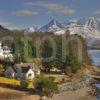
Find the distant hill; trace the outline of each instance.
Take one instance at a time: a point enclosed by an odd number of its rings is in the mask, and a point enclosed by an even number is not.
[[[32,38],[33,42],[33,45],[35,43],[37,38],[44,38],[45,36],[49,37],[50,35],[55,41],[56,42],[57,42],[58,47],[63,47],[61,46],[62,42],[61,44],[63,38],[61,37],[64,35],[65,36],[64,34],[59,35],[56,35],[52,32],[34,32],[31,34],[25,33],[22,31],[15,30],[11,30],[7,29],[2,26],[0,26],[0,41],[1,39],[6,37],[6,39],[9,39],[5,36],[10,36],[14,39],[13,43],[16,39],[16,37],[23,37],[28,34],[28,36]],[[86,43],[82,37],[83,36],[77,35],[79,34],[75,35],[77,34],[71,35],[70,36],[69,30],[67,33],[67,30],[65,34],[66,34],[66,40],[67,40],[70,38],[76,38],[80,40],[79,42],[83,43],[81,44],[82,46],[82,52],[81,50],[82,54],[82,61],[83,59],[82,63],[90,63],[90,60],[87,53],[87,48]],[[77,48],[78,48],[76,44],[77,44],[77,41],[70,40],[71,43],[70,46],[72,49],[76,57],[77,57]],[[11,46],[11,43],[9,41],[5,41],[6,44],[10,46]],[[65,46],[66,47],[66,51],[69,47]],[[59,55],[59,54],[57,51],[57,55]],[[60,48],[58,49],[63,49],[64,48]],[[60,53],[62,50],[61,51],[59,50]],[[66,42],[68,41],[64,41]]]
[[[3,27],[3,26],[0,25],[0,38],[5,36],[12,35],[13,35],[13,32],[8,29]]]

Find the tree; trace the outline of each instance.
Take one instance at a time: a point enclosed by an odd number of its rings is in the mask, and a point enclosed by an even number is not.
[[[42,77],[39,77],[35,80],[37,81],[35,87],[35,89],[40,96],[43,96],[52,97],[54,93],[56,93],[58,90],[57,83],[54,82],[54,78],[50,77],[40,76]]]
[[[42,44],[42,49],[41,47],[42,51],[41,49],[42,53],[41,54],[43,59],[42,60],[42,65],[43,65],[45,70],[48,71],[50,71],[51,67],[52,69],[53,59],[49,60],[51,61],[45,60],[46,59],[52,56],[53,49],[50,41],[48,40],[47,40],[43,42],[45,43]]]
[[[52,48],[51,42],[48,40],[46,40],[46,42],[45,40],[43,44],[42,42],[42,53],[41,54],[44,59],[52,56],[53,49]],[[44,51],[45,51],[45,52],[44,53]]]
[[[32,48],[29,43],[29,40],[26,38],[22,38],[23,45],[23,49],[24,55],[23,54],[24,58],[24,61],[27,62],[32,62],[33,61],[32,54]]]
[[[71,67],[73,73],[74,72],[75,73],[79,68],[79,66],[77,58],[75,57],[75,53],[73,52],[73,48],[72,48],[70,43],[69,43],[67,51],[68,51],[68,54],[66,56],[65,66],[69,67]],[[65,68],[66,68],[67,67],[65,67]]]
[[[4,70],[1,64],[0,67],[0,76],[2,76],[4,72]]]
[[[30,44],[29,40],[23,37],[17,37],[14,42],[12,46],[13,47],[13,51],[15,56],[15,62],[32,62],[32,58],[33,60],[32,55],[32,48]]]
[[[28,41],[29,44],[31,48],[32,52],[33,59],[34,58],[36,58],[36,47],[34,41],[30,41],[32,40]]]
[[[27,80],[21,80],[20,83],[21,88],[26,89],[28,87],[29,83]]]
[[[42,66],[42,62],[40,58],[34,58],[33,61],[37,66]]]

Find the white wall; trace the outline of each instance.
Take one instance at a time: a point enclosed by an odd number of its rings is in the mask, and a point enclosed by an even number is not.
[[[31,68],[26,74],[26,79],[31,79],[35,78],[35,74],[32,70]],[[31,74],[30,78],[29,75],[29,74]]]

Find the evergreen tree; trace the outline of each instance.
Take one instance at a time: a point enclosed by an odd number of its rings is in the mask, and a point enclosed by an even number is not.
[[[76,72],[79,68],[78,61],[76,57],[75,58],[75,53],[73,51],[73,47],[72,49],[70,42],[67,49],[68,53],[66,56],[65,67],[66,68],[67,67],[71,67],[72,71],[72,72]]]
[[[26,39],[22,37],[17,37],[19,38],[16,38],[14,43],[15,45],[13,49],[15,57],[15,61],[18,62],[31,62],[32,60],[32,48],[30,44],[29,45],[29,40]]]
[[[52,58],[49,62],[48,59],[48,58],[52,56],[52,52],[53,52],[52,46],[49,40],[48,40],[44,41],[44,43],[42,45],[42,51],[41,49],[42,53],[41,51],[42,59],[42,63],[44,67],[45,70],[50,71],[51,67],[52,69],[53,60]]]

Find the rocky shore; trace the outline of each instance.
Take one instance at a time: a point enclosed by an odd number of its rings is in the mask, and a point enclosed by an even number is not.
[[[95,89],[92,85],[93,82],[94,84],[94,79],[87,75],[83,75],[80,80],[74,78],[71,82],[68,82],[58,85],[59,94],[55,94],[52,98],[48,98],[45,100],[96,100],[96,95],[95,97],[96,93]]]
[[[71,82],[67,82],[59,85],[58,86],[59,93],[67,91],[73,91],[78,90],[85,87],[90,87],[90,85],[93,81],[94,80],[90,77],[86,75],[85,75],[78,81],[77,79],[73,79]]]
[[[63,92],[59,94],[55,94],[52,98],[48,98],[45,100],[95,100],[97,99],[93,96],[88,94],[88,89],[86,88],[81,88],[81,89],[74,91],[69,91]]]

